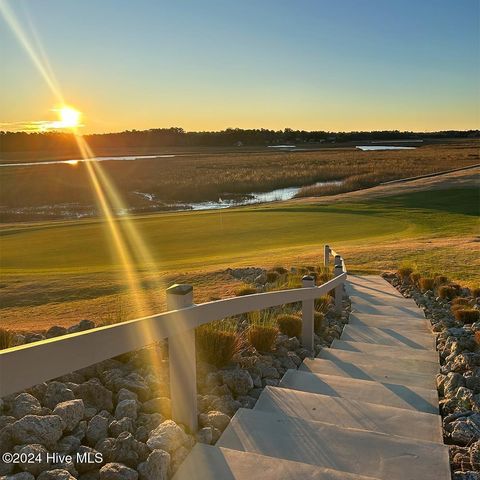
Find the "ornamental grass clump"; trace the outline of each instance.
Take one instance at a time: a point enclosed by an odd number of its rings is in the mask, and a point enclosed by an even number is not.
[[[324,283],[332,279],[333,278],[333,274],[328,267],[322,266],[321,266],[317,268],[317,278],[319,282],[320,283]]]
[[[324,313],[315,310],[314,315],[314,331],[317,335],[322,333],[325,328],[324,322],[325,318],[325,317]]]
[[[480,317],[480,311],[477,310],[472,308],[468,308],[470,309],[457,309],[453,312],[455,317],[458,322],[465,324],[472,324],[478,321]]]
[[[267,353],[272,351],[274,349],[275,343],[279,330],[274,319],[270,312],[251,312],[248,316],[249,322],[249,326],[246,333],[249,343],[259,352]]]
[[[0,327],[0,350],[10,348],[14,346],[14,333],[11,331],[7,329],[3,328]]]
[[[452,300],[456,297],[458,296],[458,292],[456,288],[448,285],[442,285],[437,289],[439,297],[443,299]]]
[[[285,268],[281,266],[277,266],[272,268],[272,270],[276,272],[280,275],[284,275],[288,273],[288,270]]]
[[[222,367],[228,364],[232,360],[233,356],[241,350],[244,344],[242,335],[238,332],[237,323],[232,320],[222,320],[203,325],[197,328],[195,333],[197,350],[199,358],[205,362],[218,367]]]
[[[417,272],[414,272],[410,274],[410,279],[411,283],[417,286],[419,285],[419,281],[421,277],[421,274]]]
[[[421,277],[419,281],[419,286],[422,292],[425,292],[429,290],[433,290],[434,286],[434,280],[433,278],[429,278]]]
[[[472,292],[472,296],[475,298],[476,298],[480,297],[480,288],[474,288],[470,291]]]
[[[257,293],[257,289],[254,287],[250,285],[246,285],[239,287],[236,291],[236,296],[242,296],[249,295]]]
[[[406,282],[410,280],[410,276],[413,272],[413,268],[412,268],[409,266],[402,266],[398,268],[397,274],[403,282]]]
[[[446,276],[440,275],[436,275],[434,278],[434,286],[438,288],[439,287],[448,283],[448,279]]]
[[[279,280],[280,278],[280,274],[276,271],[271,270],[266,273],[266,279],[268,283],[273,283]]]
[[[327,313],[329,308],[329,306],[331,303],[331,296],[327,295],[324,295],[314,300],[314,306],[315,310],[323,313]]]
[[[281,314],[276,317],[276,321],[281,333],[287,335],[289,338],[294,337],[300,337],[302,329],[302,320],[300,316],[292,314]]]
[[[452,312],[459,309],[463,309],[467,308],[468,309],[472,307],[471,302],[471,301],[465,298],[459,297],[457,297],[452,300],[451,308]]]

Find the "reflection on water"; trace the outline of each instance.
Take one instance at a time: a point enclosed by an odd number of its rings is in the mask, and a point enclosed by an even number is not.
[[[236,206],[246,205],[276,201],[282,201],[292,199],[299,191],[303,187],[290,187],[286,188],[278,189],[268,192],[256,192],[229,198],[221,198],[217,201],[210,201],[194,203],[189,203],[186,207],[193,210],[221,209]],[[341,185],[344,181],[328,181],[315,183],[313,186],[337,185]]]
[[[417,147],[413,147],[407,146],[408,147],[398,146],[372,146],[368,145],[370,146],[356,146],[356,148],[361,150],[364,151],[385,150],[405,150],[414,149]]]
[[[109,161],[130,161],[143,159],[162,158],[171,158],[177,156],[172,154],[165,154],[161,155],[157,154],[155,155],[145,155],[141,156],[137,155],[127,156],[102,156],[96,157],[89,159],[80,159],[58,160],[44,161],[30,162],[8,163],[0,163],[0,167],[12,167],[35,166],[45,165],[60,164],[75,165],[79,163],[90,162],[94,161],[98,162]]]

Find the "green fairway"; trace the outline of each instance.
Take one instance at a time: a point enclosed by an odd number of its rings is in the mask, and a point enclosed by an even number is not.
[[[199,212],[174,213],[130,218],[151,253],[154,265],[137,264],[145,294],[155,302],[154,312],[164,306],[164,287],[173,282],[188,282],[195,286],[196,302],[232,295],[239,283],[221,272],[227,267],[314,264],[322,260],[322,245],[327,242],[344,255],[349,271],[379,273],[406,262],[422,273],[442,273],[467,285],[480,285],[480,269],[478,209],[479,205],[478,191],[470,188],[411,193],[407,195],[378,198],[360,202],[325,205],[310,203],[273,204],[268,206]],[[103,221],[89,221],[39,223],[28,225],[5,226],[1,231],[2,279],[2,324],[19,328],[36,328],[53,324],[72,324],[80,318],[103,319],[124,304],[131,305],[126,279],[109,241],[109,233]],[[138,253],[130,242],[129,248],[133,258]],[[119,223],[125,233],[126,219],[121,219]]]
[[[364,203],[327,205],[304,204],[156,215],[131,219],[149,248],[159,269],[169,270],[202,267],[219,264],[249,261],[279,250],[303,249],[307,246],[328,243],[332,245],[362,243],[369,240],[379,242],[394,239],[400,240],[423,236],[452,236],[475,233],[477,228],[478,192],[474,189],[464,189],[415,193],[403,196],[389,197]],[[109,242],[105,223],[97,220],[59,223],[37,224],[30,227],[4,229],[1,238],[2,264],[4,273],[68,271],[109,271],[115,263],[114,249]]]

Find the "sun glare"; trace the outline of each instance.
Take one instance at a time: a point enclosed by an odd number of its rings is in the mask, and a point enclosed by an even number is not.
[[[74,128],[79,127],[80,123],[81,112],[71,107],[67,106],[63,106],[57,110],[60,118],[60,120],[56,122],[52,122],[55,124],[54,128]]]

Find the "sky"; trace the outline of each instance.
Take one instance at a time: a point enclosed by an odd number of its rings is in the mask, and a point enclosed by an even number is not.
[[[200,1],[128,0],[0,0],[0,129],[14,130],[31,123],[55,120],[60,103],[64,102],[82,112],[82,133],[104,132],[177,126],[190,130],[218,130],[230,127],[343,131],[392,129],[422,131],[480,128],[480,0],[312,0],[204,0]],[[11,29],[12,17],[17,23],[17,34]],[[62,99],[51,88],[52,84],[58,86]],[[4,16],[9,11],[10,24]]]

